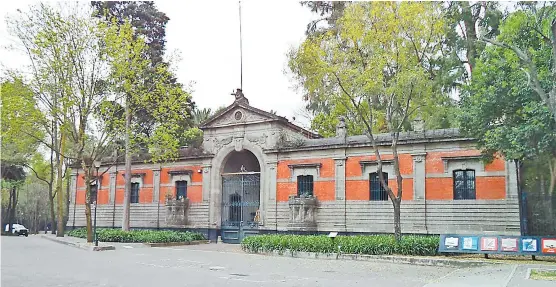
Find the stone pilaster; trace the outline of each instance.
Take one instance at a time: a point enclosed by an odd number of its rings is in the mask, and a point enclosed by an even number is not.
[[[115,200],[116,189],[117,171],[112,171],[110,172],[109,183],[109,203],[113,204]]]
[[[341,157],[337,158],[334,158],[335,164],[335,196],[336,200],[345,200],[345,195],[346,191],[345,189],[346,171],[345,164],[347,157]]]
[[[70,191],[71,203],[74,204],[76,203],[76,199],[77,183],[77,178],[78,174],[77,171],[73,171],[71,172],[70,187]]]
[[[203,171],[202,178],[202,198],[203,202],[208,202],[210,197],[211,187],[211,164],[206,164],[202,166],[202,173]]]
[[[153,202],[159,202],[160,194],[160,168],[153,168]]]
[[[425,167],[426,153],[412,153],[413,161],[413,195],[414,200],[425,200],[426,196],[425,195],[425,180],[426,176]]]
[[[266,164],[268,168],[268,173],[267,177],[268,181],[268,199],[273,202],[276,201],[276,196],[277,188],[276,190],[277,182],[277,161],[271,161],[266,163]]]

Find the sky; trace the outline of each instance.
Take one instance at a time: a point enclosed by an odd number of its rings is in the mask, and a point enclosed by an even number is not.
[[[214,109],[232,104],[234,99],[231,93],[240,87],[240,63],[239,18],[238,1],[198,1],[155,1],[158,8],[170,18],[166,29],[167,55],[179,55],[180,60],[175,67],[178,80],[186,86],[191,83],[193,91],[192,96],[198,107]],[[241,4],[242,10],[243,66],[243,91],[252,106],[268,111],[273,110],[297,124],[307,127],[309,120],[303,117],[303,104],[301,92],[294,88],[295,84],[287,70],[287,54],[290,49],[299,45],[304,40],[304,33],[307,23],[318,16],[311,13],[308,8],[301,6],[297,1],[267,1],[243,0]],[[30,5],[39,1],[20,1],[4,1],[0,9],[0,46],[0,62],[3,68],[17,68],[27,60],[24,56],[4,48],[5,44],[15,40],[7,32],[5,15],[15,13],[17,9],[25,10]]]

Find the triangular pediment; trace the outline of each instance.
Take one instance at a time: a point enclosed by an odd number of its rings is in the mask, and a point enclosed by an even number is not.
[[[270,121],[287,121],[287,119],[245,104],[234,103],[211,118],[201,125],[202,129],[230,126],[241,124],[260,123]]]

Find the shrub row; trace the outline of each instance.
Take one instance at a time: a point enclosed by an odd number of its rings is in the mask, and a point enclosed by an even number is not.
[[[186,242],[205,239],[203,235],[198,233],[156,230],[139,230],[123,231],[119,229],[97,229],[98,240],[104,242],[142,243],[152,243],[175,242]],[[80,238],[86,238],[87,233],[85,228],[78,228],[68,232],[67,235]]]
[[[315,236],[309,235],[259,235],[245,238],[241,244],[243,250],[248,252],[291,251],[297,251],[323,253],[333,253],[338,252],[338,246],[340,246],[340,252],[347,254],[357,254],[380,255],[391,254],[410,255],[431,256],[436,255],[439,243],[439,236],[403,236],[400,242],[397,243],[393,235],[346,236],[338,236],[334,240],[324,235]]]

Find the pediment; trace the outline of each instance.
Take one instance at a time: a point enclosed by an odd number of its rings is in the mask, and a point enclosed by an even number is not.
[[[241,124],[257,123],[269,121],[285,120],[286,119],[270,113],[249,106],[237,104],[233,104],[218,114],[214,116],[205,122],[201,127],[203,129],[231,126]]]

